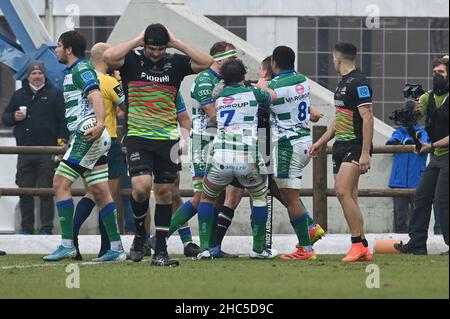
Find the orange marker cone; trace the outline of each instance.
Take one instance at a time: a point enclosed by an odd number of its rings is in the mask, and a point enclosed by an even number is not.
[[[397,254],[400,252],[394,248],[394,244],[402,242],[399,240],[375,240],[374,251],[374,253],[379,254]]]

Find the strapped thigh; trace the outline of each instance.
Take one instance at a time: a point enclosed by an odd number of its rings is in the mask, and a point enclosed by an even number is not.
[[[267,201],[266,197],[268,189],[267,182],[268,181],[266,181],[254,188],[248,188],[248,191],[251,195],[253,199],[253,206],[258,207],[263,207],[267,205]]]
[[[104,169],[86,172],[84,175],[84,177],[88,186],[92,186],[103,182],[108,182],[108,168],[104,168]]]
[[[80,174],[68,165],[62,161],[58,166],[56,170],[55,174],[62,176],[73,182],[80,177]]]

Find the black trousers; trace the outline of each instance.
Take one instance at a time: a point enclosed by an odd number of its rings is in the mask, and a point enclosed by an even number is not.
[[[439,157],[431,155],[430,161],[426,169],[423,173],[415,194],[414,200],[415,208],[411,218],[409,232],[410,239],[409,246],[417,248],[426,248],[426,243],[428,235],[428,230],[431,214],[432,205],[434,200],[434,208],[439,215],[441,227],[445,243],[449,246],[449,195],[448,191],[449,183],[449,154]]]
[[[411,216],[414,209],[414,196],[408,197],[394,197],[394,233],[408,233],[408,228]]]
[[[21,188],[52,188],[55,165],[51,155],[31,154],[19,154],[18,158],[16,178],[16,184]],[[53,221],[55,213],[53,196],[40,196],[40,211],[41,227],[40,231],[45,231],[51,233],[53,229]],[[33,233],[35,221],[34,216],[34,200],[33,196],[20,196],[21,224],[22,230]]]

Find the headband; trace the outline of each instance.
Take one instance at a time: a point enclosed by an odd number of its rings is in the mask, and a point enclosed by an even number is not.
[[[236,58],[237,56],[237,51],[235,49],[224,52],[220,53],[219,53],[213,56],[214,61],[219,61],[223,60],[227,58]]]

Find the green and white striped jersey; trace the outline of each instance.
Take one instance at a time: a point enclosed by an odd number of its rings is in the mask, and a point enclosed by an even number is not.
[[[246,87],[242,85],[228,85],[223,88],[216,101],[217,119],[217,134],[214,140],[214,150],[218,150],[249,151],[257,148],[258,131],[258,107],[268,107],[271,101],[271,97],[269,93],[261,89],[253,87]]]
[[[95,71],[89,60],[81,59],[65,70],[66,73],[64,81],[64,91],[63,91],[65,102],[65,113],[68,129],[71,134],[75,133],[77,127],[81,120],[89,115],[94,113],[92,104],[88,100],[87,96],[89,92],[95,89],[99,89],[99,82]]]
[[[277,94],[277,98],[271,106],[271,119],[273,131],[273,138],[274,142],[282,139],[286,139],[290,140],[292,145],[296,144],[302,138],[310,135],[309,118],[310,120],[310,87],[305,76],[293,70],[287,70],[276,75],[269,85],[269,88],[273,89]]]
[[[202,107],[209,104],[214,103],[212,96],[213,90],[216,84],[220,82],[221,78],[220,75],[210,68],[200,73],[196,78],[193,84],[191,89],[192,107],[192,133],[197,134],[205,135],[207,128],[214,128],[216,127],[215,123],[212,123],[206,114]]]

